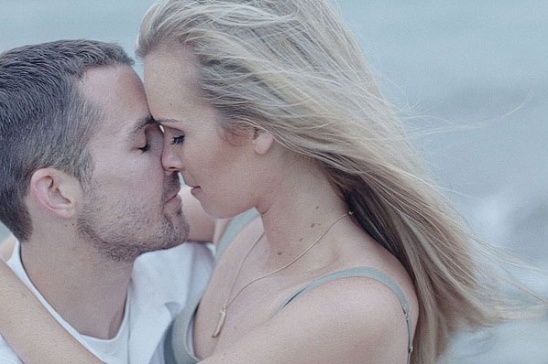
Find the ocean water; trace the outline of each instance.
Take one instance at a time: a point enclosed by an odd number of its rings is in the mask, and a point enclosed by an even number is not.
[[[365,53],[385,92],[401,114],[434,176],[475,232],[484,239],[495,244],[544,269],[548,268],[548,57],[548,2],[541,0],[462,0],[457,2],[426,0],[420,2],[368,0],[338,0],[336,4],[363,47]],[[96,1],[92,2],[62,0],[0,0],[0,51],[22,45],[64,38],[90,38],[118,42],[131,53],[141,17],[153,1],[145,0]],[[455,341],[447,362],[453,364],[481,363],[486,364],[548,364],[548,320],[537,322],[515,322],[472,334],[462,334]],[[520,272],[520,277],[542,295],[548,296],[548,278]],[[0,225],[0,238],[7,233]]]

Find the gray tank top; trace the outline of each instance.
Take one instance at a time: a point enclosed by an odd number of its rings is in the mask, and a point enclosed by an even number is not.
[[[166,364],[195,364],[200,361],[195,356],[191,346],[192,341],[193,325],[197,309],[203,293],[189,300],[185,308],[178,316],[168,330],[165,341],[164,352]],[[322,284],[332,280],[350,277],[365,277],[375,279],[393,291],[396,296],[399,300],[406,320],[408,336],[408,358],[407,362],[410,363],[412,348],[412,324],[407,301],[401,289],[389,278],[383,273],[377,270],[366,267],[356,267],[332,273],[314,280],[310,282],[285,300],[280,306],[280,310],[297,298],[301,295]],[[241,214],[232,219],[226,228],[219,242],[216,255],[216,259],[218,259],[227,246],[244,227],[258,216],[258,212],[253,209]]]

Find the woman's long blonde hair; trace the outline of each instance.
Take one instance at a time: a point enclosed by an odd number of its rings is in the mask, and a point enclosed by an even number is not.
[[[269,131],[280,144],[293,151],[318,161],[365,231],[398,258],[412,277],[420,304],[420,312],[414,339],[413,363],[434,363],[447,347],[451,334],[464,325],[470,327],[495,323],[501,318],[497,296],[485,280],[487,273],[474,259],[472,239],[457,216],[425,174],[401,122],[379,90],[358,45],[342,23],[337,13],[323,0],[170,0],[153,5],[143,20],[138,43],[138,53],[142,58],[160,46],[178,47],[189,44],[199,59],[200,89],[205,98],[225,115],[223,128],[232,132],[251,127]]]

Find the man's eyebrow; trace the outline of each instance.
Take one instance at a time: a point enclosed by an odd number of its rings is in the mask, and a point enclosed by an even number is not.
[[[158,124],[156,120],[155,120],[150,116],[146,117],[138,120],[133,126],[130,132],[130,134],[134,134],[138,132],[148,125],[154,124]]]

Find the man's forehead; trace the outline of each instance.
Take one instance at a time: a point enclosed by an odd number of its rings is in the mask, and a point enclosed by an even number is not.
[[[120,92],[122,87],[124,89],[130,88],[132,92],[144,92],[142,84],[140,80],[131,67],[125,66],[103,66],[91,67],[85,71],[80,80],[80,87],[86,96],[92,100],[103,103],[110,100]]]
[[[83,75],[80,86],[84,97],[95,105],[103,114],[102,129],[99,133],[105,135],[108,139],[124,137],[128,138],[148,125],[155,124],[149,112],[142,82],[132,68],[125,66],[92,67]]]

